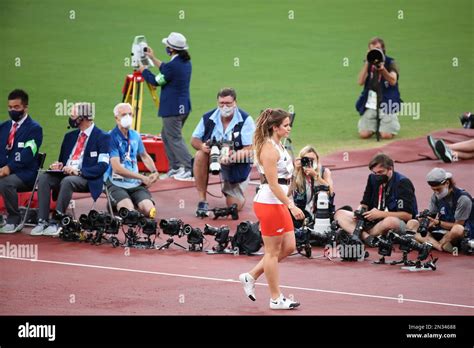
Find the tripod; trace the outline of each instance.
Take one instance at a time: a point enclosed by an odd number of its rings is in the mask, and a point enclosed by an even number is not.
[[[168,238],[165,244],[162,245],[157,248],[159,250],[165,249],[169,249],[169,246],[172,244],[174,244],[181,248],[186,250],[186,248],[180,244],[176,243],[173,238]]]
[[[145,82],[144,78],[139,70],[134,70],[133,74],[127,74],[122,91],[123,97],[121,102],[126,102],[131,104],[135,115],[134,119],[134,123],[131,127],[138,132],[140,132],[141,122],[142,109],[143,95],[143,84],[146,83],[150,92],[154,103],[157,108],[159,107],[159,100],[157,95],[156,88],[150,84]]]

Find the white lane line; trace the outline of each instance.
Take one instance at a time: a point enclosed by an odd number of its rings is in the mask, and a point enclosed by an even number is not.
[[[18,258],[4,256],[0,256],[0,258],[14,260],[53,264],[79,267],[88,268],[109,270],[118,271],[166,276],[182,278],[205,280],[225,282],[241,283],[237,280],[188,275],[162,272],[133,269],[96,265],[47,260]],[[446,306],[457,307],[474,309],[473,305],[456,304],[450,303],[438,302],[396,297],[374,295],[340,291],[319,289],[284,285],[280,285],[281,288],[313,292],[318,292],[343,295],[391,300],[403,303],[404,302],[411,302],[427,304],[432,304]],[[256,285],[264,286],[268,286],[266,283],[256,283]]]

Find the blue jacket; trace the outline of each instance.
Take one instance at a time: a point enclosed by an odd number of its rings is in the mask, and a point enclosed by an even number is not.
[[[11,120],[3,122],[0,126],[0,167],[8,165],[12,174],[16,174],[27,186],[33,186],[39,167],[37,157],[43,138],[43,134],[42,127],[28,115],[24,122],[17,131],[14,139],[14,143],[11,150],[6,149],[9,135],[12,124]]]
[[[393,176],[387,184],[387,187],[385,197],[385,205],[389,212],[397,212],[404,211],[410,213],[413,219],[418,213],[417,204],[414,187],[410,180],[400,173],[394,171]],[[379,186],[376,181],[376,175],[370,173],[368,180],[363,199],[360,203],[367,205],[369,210],[377,207]]]
[[[398,86],[398,82],[399,76],[397,72],[397,83],[393,86],[390,85],[388,81],[383,78],[383,75],[380,83],[382,95],[381,105],[385,105],[385,109],[388,114],[397,113],[400,109],[400,103],[402,102],[399,91]],[[364,88],[356,103],[356,109],[360,115],[363,115],[366,109],[365,105],[367,101],[370,87],[369,85],[370,79],[368,75],[365,82]],[[385,66],[387,67],[392,64],[394,59],[390,57],[386,56]]]
[[[190,89],[190,84],[192,69],[191,61],[185,61],[181,57],[177,56],[169,62],[161,64],[160,71],[167,83],[161,85],[160,102],[158,116],[165,117],[172,116],[185,115],[189,114],[191,110]],[[142,75],[147,82],[155,86],[159,85],[156,79],[156,76],[147,69],[142,72]]]
[[[94,201],[99,197],[103,189],[103,176],[108,168],[110,160],[110,155],[109,157],[111,139],[109,134],[94,126],[92,132],[85,148],[81,171],[84,178],[87,179],[90,192]],[[58,161],[66,165],[79,136],[80,130],[76,128],[76,130],[66,133],[63,140]]]

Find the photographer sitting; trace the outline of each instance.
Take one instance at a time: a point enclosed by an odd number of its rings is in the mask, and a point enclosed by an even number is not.
[[[110,166],[105,176],[106,183],[112,203],[116,205],[117,211],[124,207],[131,211],[137,206],[139,211],[148,217],[154,217],[156,212],[151,194],[147,188],[159,179],[159,175],[152,159],[146,151],[139,133],[130,128],[133,123],[133,114],[131,105],[127,103],[119,103],[114,108],[114,115],[117,126],[110,132],[112,139],[110,155]],[[152,174],[149,176],[141,175],[138,170],[137,156],[139,156],[147,168]]]
[[[401,102],[400,93],[398,87],[399,72],[397,67],[393,58],[385,56],[385,46],[384,42],[381,38],[375,37],[369,41],[369,48],[368,52],[375,49],[381,50],[385,57],[385,61],[378,64],[371,64],[366,60],[363,67],[358,76],[358,83],[365,87],[356,103],[356,109],[361,116],[358,124],[359,134],[362,139],[370,138],[377,130],[377,90],[380,95],[379,115],[380,121],[380,125],[379,129],[381,138],[386,139],[390,139],[400,131],[400,124],[397,115]]]
[[[218,107],[204,114],[192,135],[191,144],[197,151],[194,160],[194,176],[199,198],[199,202],[196,214],[199,216],[208,215],[208,204],[206,200],[210,160],[210,148],[208,142],[212,140],[221,141],[231,141],[231,151],[220,158],[221,170],[224,183],[222,191],[226,198],[227,205],[237,204],[240,211],[245,203],[245,190],[249,180],[248,178],[251,170],[250,159],[252,155],[252,141],[255,125],[251,116],[237,106],[235,89],[229,88],[222,88],[217,95]]]
[[[38,225],[31,230],[31,235],[36,235],[58,236],[60,232],[57,221],[53,220],[48,221],[50,206],[51,191],[57,198],[56,211],[61,214],[65,213],[74,192],[90,192],[94,202],[100,195],[103,188],[103,175],[109,166],[110,135],[94,125],[94,109],[92,103],[78,103],[73,106],[69,120],[69,128],[77,128],[76,130],[66,133],[63,140],[58,161],[51,164],[50,171],[43,173],[39,176],[38,190],[39,218]]]
[[[416,216],[417,212],[417,204],[415,194],[415,190],[411,181],[407,178],[394,170],[394,164],[392,159],[388,156],[384,154],[378,154],[369,162],[369,169],[373,172],[369,176],[361,204],[358,209],[364,208],[366,211],[362,214],[365,221],[362,235],[361,236],[367,245],[373,246],[374,237],[383,234],[392,229],[397,230],[404,234],[406,227],[406,222]],[[335,219],[339,224],[347,233],[352,234],[356,226],[355,216],[353,212],[342,210],[338,210],[335,215]]]
[[[304,212],[306,216],[310,216],[314,220],[316,208],[316,198],[318,186],[328,187],[329,203],[330,210],[333,209],[334,198],[333,183],[330,170],[321,165],[318,153],[313,147],[308,145],[301,150],[295,162],[295,172],[294,179],[292,183],[291,192],[293,192],[293,199],[296,206]],[[295,227],[299,228],[302,223],[302,220],[294,220]]]
[[[469,193],[464,190],[457,187],[452,178],[452,174],[441,168],[433,168],[427,175],[426,179],[433,192],[428,209],[430,216],[424,218],[429,219],[428,230],[428,234],[424,237],[419,233],[415,234],[418,242],[430,242],[436,250],[443,251],[452,252],[454,247],[464,236],[465,229],[471,237],[474,232],[474,213],[472,197]],[[417,231],[423,218],[416,220],[410,220],[407,225],[407,229]]]

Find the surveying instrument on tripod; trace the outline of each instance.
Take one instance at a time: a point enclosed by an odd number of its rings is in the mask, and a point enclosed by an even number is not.
[[[140,63],[145,66],[154,66],[153,62],[147,57],[145,53],[148,49],[148,46],[144,35],[135,37],[132,45],[131,60],[131,65],[134,70],[132,74],[127,74],[122,91],[122,96],[123,94],[122,102],[130,103],[135,116],[133,119],[132,129],[133,129],[140,133],[142,112],[143,96],[144,84],[146,84],[149,90],[156,108],[159,108],[159,100],[155,87],[145,81],[139,69]]]

